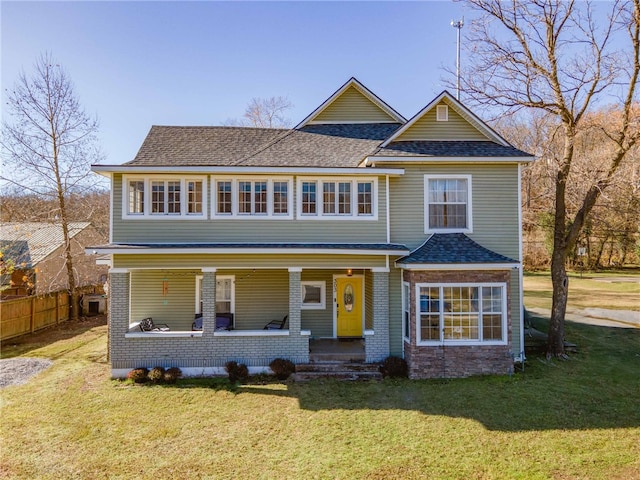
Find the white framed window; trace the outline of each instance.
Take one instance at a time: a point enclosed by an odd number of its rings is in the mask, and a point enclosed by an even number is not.
[[[226,276],[222,275],[216,275],[216,313],[230,313],[235,314],[235,276],[231,275]],[[200,315],[203,311],[202,302],[203,298],[202,289],[202,275],[196,275],[196,286],[195,313]]]
[[[454,176],[444,175],[425,175],[424,197],[425,201],[425,233],[444,232],[450,233],[455,232],[467,233],[472,231],[472,182],[471,175],[458,175]]]
[[[409,341],[410,337],[410,284],[406,282],[402,282],[402,295],[403,317],[403,336],[405,340]]]
[[[293,219],[293,206],[291,192],[292,179],[287,177],[266,179],[254,178],[212,177],[212,186],[214,193],[212,197],[212,217],[227,217],[251,219],[261,218]]]
[[[301,281],[301,309],[311,310],[312,309],[326,309],[326,282],[322,281]]]
[[[302,181],[299,189],[301,192],[301,201],[299,209],[298,209],[301,215],[317,215],[318,211],[317,185],[318,185],[317,181]]]
[[[506,344],[507,323],[506,284],[495,283],[479,284],[416,284],[416,331],[418,344],[502,344]]]
[[[123,194],[122,219],[140,218],[151,219],[207,219],[204,200],[206,196],[207,182],[206,177],[189,176],[185,177],[160,176],[148,177],[137,177],[127,175],[123,177]]]
[[[438,105],[436,108],[436,121],[440,122],[444,122],[448,121],[448,106],[446,105]]]
[[[337,220],[377,220],[377,192],[378,184],[376,178],[357,179],[341,178],[309,178],[299,177],[297,183],[297,219]]]
[[[127,215],[144,215],[145,195],[145,183],[144,179],[131,179],[123,182],[127,189],[127,194],[122,196],[127,199],[126,210],[123,209]]]

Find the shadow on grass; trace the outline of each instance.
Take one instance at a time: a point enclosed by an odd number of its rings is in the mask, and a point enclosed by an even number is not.
[[[177,388],[210,388],[230,391],[237,395],[262,395],[266,397],[278,396],[297,399],[300,408],[312,411],[335,410],[397,410],[418,411],[425,415],[472,419],[494,431],[575,430],[640,427],[640,330],[591,326],[566,322],[567,337],[579,345],[580,350],[565,361],[548,361],[542,356],[529,355],[525,370],[512,376],[492,376],[445,380],[396,380],[349,382],[329,379],[298,383],[286,383],[286,389],[276,388],[267,381],[243,385],[231,384],[225,379],[184,379]],[[542,319],[535,318],[534,323],[543,330]],[[271,400],[265,399],[265,405],[271,404]]]
[[[91,317],[75,322],[67,321],[59,324],[39,331],[32,334],[28,334],[5,340],[0,343],[0,358],[4,359],[22,356],[26,356],[35,351],[51,345],[57,342],[68,340],[74,337],[79,337],[93,328],[107,324],[107,318],[103,315]],[[65,350],[58,353],[55,357],[59,357],[69,352]]]

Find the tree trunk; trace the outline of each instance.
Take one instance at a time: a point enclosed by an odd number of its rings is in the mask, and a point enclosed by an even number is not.
[[[568,278],[566,272],[565,262],[566,252],[562,246],[555,245],[552,255],[552,260],[551,273],[553,289],[552,304],[552,308],[547,341],[547,358],[555,357],[562,358],[566,356],[564,348],[564,325],[568,296]]]
[[[60,187],[59,194],[59,205],[61,217],[64,241],[64,251],[68,282],[69,304],[69,316],[71,321],[78,320],[79,316],[78,308],[79,304],[79,295],[75,280],[71,243],[68,220],[67,216],[65,198]]]

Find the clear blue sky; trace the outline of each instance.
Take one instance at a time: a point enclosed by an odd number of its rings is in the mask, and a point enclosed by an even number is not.
[[[287,96],[295,106],[288,114],[294,123],[301,120],[353,75],[403,115],[410,118],[442,90],[443,66],[455,67],[456,31],[449,22],[470,13],[451,1],[409,2],[20,2],[1,1],[2,91],[14,84],[21,70],[30,71],[37,56],[48,50],[70,74],[83,107],[100,119],[100,140],[108,165],[132,160],[151,125],[217,125],[230,118],[240,118],[251,97]]]

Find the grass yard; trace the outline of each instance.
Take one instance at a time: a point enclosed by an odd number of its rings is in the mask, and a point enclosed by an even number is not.
[[[640,310],[640,284],[638,280],[640,276],[640,269],[630,269],[625,271],[605,272],[586,272],[582,274],[575,272],[569,272],[569,308],[582,309],[590,307],[597,307],[622,310]],[[552,299],[552,286],[549,272],[543,272],[525,273],[524,279],[525,293],[525,305],[529,307],[535,307],[551,309]]]
[[[51,358],[55,364],[24,385],[8,387],[0,391],[2,401],[0,477],[52,479],[142,478],[287,479],[455,479],[640,479],[640,329],[617,329],[567,323],[567,337],[581,348],[569,361],[559,362],[530,357],[524,371],[510,377],[489,377],[444,381],[423,381],[268,383],[233,386],[225,379],[184,379],[174,386],[135,386],[110,379],[106,358],[106,325],[86,324],[62,327],[30,338],[28,343],[3,345],[2,357],[30,356]],[[536,318],[537,327],[545,329],[544,320]]]

